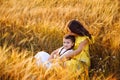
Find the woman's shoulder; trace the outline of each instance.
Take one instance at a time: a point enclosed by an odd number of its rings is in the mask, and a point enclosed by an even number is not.
[[[80,36],[76,37],[77,42],[78,41],[82,41],[86,40],[87,41],[91,44],[94,43],[94,36],[91,36],[91,40],[88,36]]]
[[[89,37],[85,36],[77,36],[76,39],[76,41],[83,41],[87,39],[89,39]]]
[[[91,39],[87,36],[77,36],[76,39],[76,43],[80,43],[84,41],[86,41],[90,44],[93,44],[94,43],[94,39],[93,35]]]

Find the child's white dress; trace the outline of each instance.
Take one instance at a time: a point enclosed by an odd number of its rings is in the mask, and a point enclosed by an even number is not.
[[[38,66],[42,64],[46,65],[46,67],[49,67],[50,63],[51,64],[48,60],[50,56],[47,52],[41,51],[42,52],[38,52],[34,57],[36,58],[36,63]]]
[[[51,66],[51,64],[48,60],[50,56],[50,54],[46,52],[42,51],[39,52],[34,56],[36,59],[37,60],[36,63],[38,66],[41,65],[41,64],[46,66],[47,68]],[[61,57],[68,53],[73,51],[73,49],[71,49],[67,50],[62,47],[61,47],[58,52],[60,54],[60,58]]]

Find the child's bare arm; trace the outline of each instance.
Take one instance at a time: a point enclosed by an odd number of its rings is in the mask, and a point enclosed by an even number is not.
[[[51,54],[48,60],[53,59],[54,59],[54,56],[58,56],[59,54],[58,55],[59,48],[55,50],[51,53]]]

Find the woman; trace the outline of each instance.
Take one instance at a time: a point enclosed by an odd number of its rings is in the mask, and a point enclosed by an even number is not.
[[[79,21],[75,20],[71,20],[68,24],[67,26],[69,33],[75,36],[75,40],[76,40],[75,42],[74,51],[69,53],[70,54],[67,54],[60,58],[63,59],[61,58],[66,57],[66,58],[71,60],[66,61],[66,65],[71,71],[76,72],[78,69],[81,75],[81,73],[86,73],[84,72],[89,70],[88,69],[90,66],[90,60],[89,49],[89,45],[91,42],[91,35],[83,26]]]

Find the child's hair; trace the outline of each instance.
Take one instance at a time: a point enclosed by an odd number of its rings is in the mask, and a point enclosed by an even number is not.
[[[74,44],[75,42],[75,36],[73,35],[68,34],[63,37],[66,39],[70,39]]]

